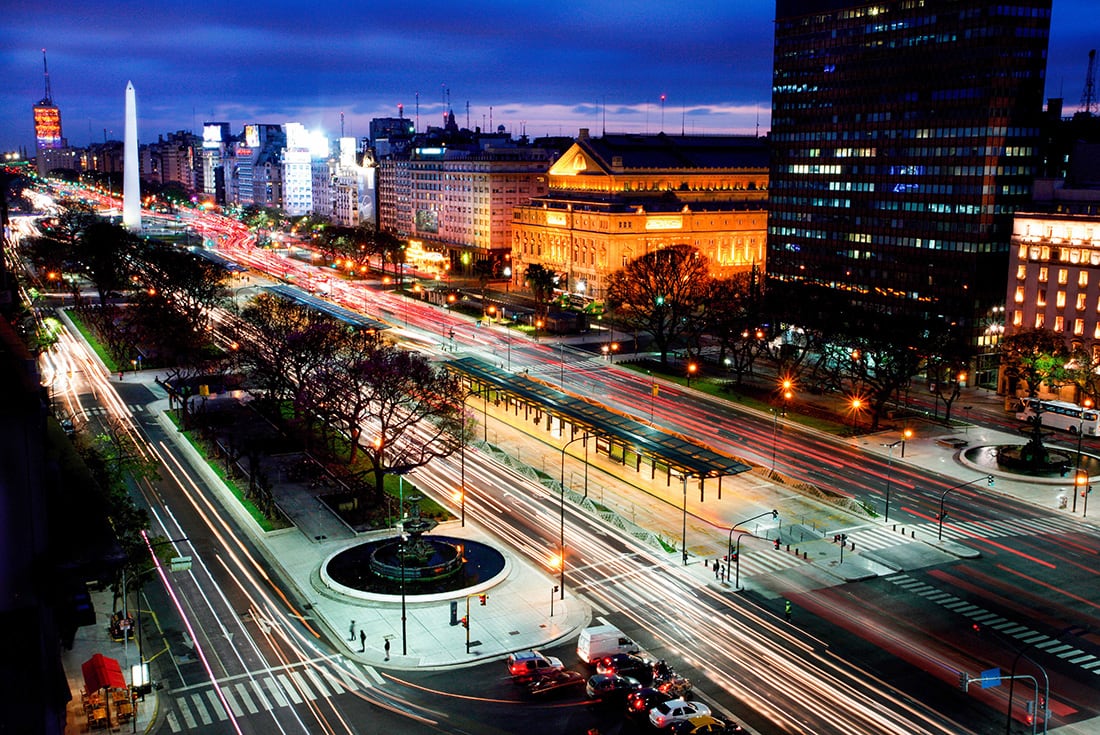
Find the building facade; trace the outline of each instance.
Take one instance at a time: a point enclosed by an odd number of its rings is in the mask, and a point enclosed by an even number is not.
[[[778,0],[774,50],[771,187],[768,233],[768,287],[782,302],[796,305],[807,291],[825,292],[871,310],[908,314],[957,324],[978,342],[985,313],[1002,301],[1008,265],[1013,213],[1028,202],[1038,161],[1051,0],[885,0],[872,4],[839,0]]]
[[[503,265],[509,257],[512,245],[513,209],[547,192],[546,172],[554,156],[547,149],[521,144],[503,144],[495,138],[489,146],[416,145],[408,153],[392,155],[379,161],[379,222],[382,229],[410,242],[415,252],[442,253],[456,272],[467,271],[473,262],[488,259]]]
[[[585,298],[604,299],[606,277],[638,257],[671,245],[690,244],[707,257],[716,278],[764,265],[768,190],[767,145],[761,138],[736,136],[607,135],[593,139],[584,128],[574,145],[555,161],[548,173],[549,193],[515,209],[512,230],[513,281],[522,284],[528,267],[537,263],[560,275],[561,290]]]

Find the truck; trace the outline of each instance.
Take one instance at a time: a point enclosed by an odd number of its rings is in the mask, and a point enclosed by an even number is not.
[[[580,632],[577,645],[577,653],[580,660],[587,664],[593,664],[601,658],[620,653],[640,653],[640,646],[615,626],[606,624],[586,628]]]

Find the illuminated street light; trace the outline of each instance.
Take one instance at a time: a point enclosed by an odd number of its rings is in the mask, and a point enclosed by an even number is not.
[[[560,553],[560,599],[564,600],[565,584],[565,555],[564,532],[564,501],[565,497],[564,472],[565,454],[569,445],[576,441],[583,440],[585,449],[585,494],[587,498],[587,480],[588,446],[587,439],[591,436],[587,431],[580,436],[572,438],[564,444],[561,450],[560,489],[561,493],[560,504],[560,543],[559,547]]]
[[[691,386],[692,378],[694,377],[698,369],[697,365],[694,361],[690,361],[687,367],[687,382],[689,389]]]

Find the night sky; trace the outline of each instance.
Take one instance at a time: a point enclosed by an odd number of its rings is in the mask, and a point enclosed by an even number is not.
[[[558,0],[534,4],[502,0],[383,2],[194,2],[186,1],[40,2],[5,0],[0,30],[0,152],[24,147],[33,155],[32,107],[44,94],[41,48],[47,49],[53,102],[61,108],[63,132],[73,146],[122,138],[125,84],[132,79],[138,94],[139,136],[146,143],[167,132],[184,129],[200,133],[203,121],[226,121],[236,134],[245,123],[299,122],[338,136],[342,111],[346,135],[365,136],[372,117],[395,116],[400,103],[407,118],[416,119],[419,92],[419,128],[440,124],[448,99],[460,126],[504,127],[516,135],[575,135],[580,127],[618,132],[750,133],[769,129],[773,0]],[[1063,96],[1069,113],[1079,104],[1084,87],[1089,49],[1100,46],[1099,0],[1054,0],[1046,96]]]

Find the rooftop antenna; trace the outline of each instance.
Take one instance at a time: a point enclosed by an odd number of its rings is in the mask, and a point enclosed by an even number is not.
[[[1083,108],[1086,115],[1091,115],[1093,105],[1095,101],[1095,71],[1096,49],[1091,49],[1088,55],[1089,57],[1085,85],[1081,102]]]
[[[760,116],[759,112],[759,108],[757,108],[756,113],[756,126],[755,130],[757,139],[759,138]]]
[[[52,95],[49,75],[46,57],[46,49],[42,49],[44,72],[44,80],[45,84],[44,89],[45,93],[43,101],[46,104],[52,104]]]
[[[606,94],[603,99],[602,110],[602,136],[606,137]]]
[[[418,90],[415,94],[415,115],[414,132],[419,132],[419,94]]]
[[[686,106],[682,106],[682,113],[681,136],[685,136],[686,111]]]
[[[468,99],[466,102],[466,129],[469,130],[470,128],[470,103]]]
[[[659,132],[664,132],[664,113],[666,97],[666,94],[662,93],[660,96],[661,109],[660,128]]]
[[[340,116],[340,134],[341,138],[345,137],[345,131],[344,126],[345,118],[344,113],[345,112],[341,111]]]
[[[493,132],[493,107],[494,106],[490,105],[489,110],[489,133]]]

